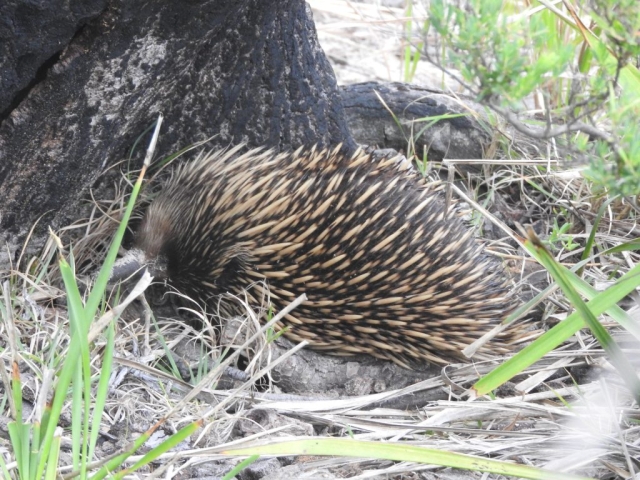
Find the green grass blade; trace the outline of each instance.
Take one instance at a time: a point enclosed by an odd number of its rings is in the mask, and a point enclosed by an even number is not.
[[[605,311],[624,328],[631,333],[640,341],[640,324],[631,319],[627,313],[617,305],[613,305]],[[570,270],[567,270],[561,267],[568,276],[569,280],[574,288],[582,295],[591,301],[599,292],[579,276],[570,274]],[[601,252],[600,255],[604,256],[625,251],[640,250],[640,239],[634,239]],[[535,257],[538,253],[532,251]],[[582,260],[580,263],[586,262]]]
[[[226,450],[221,453],[229,455],[323,455],[368,458],[386,459],[396,461],[408,461],[456,468],[538,480],[586,480],[587,477],[548,471],[525,465],[516,464],[474,456],[404,444],[363,441],[348,439],[320,438],[294,440],[259,446]]]
[[[41,427],[40,423],[36,421],[32,426],[31,446],[29,454],[30,467],[30,471],[35,472],[39,461],[39,443],[36,443],[40,437],[41,433]]]
[[[631,251],[640,250],[640,238],[637,238],[623,243],[604,251],[601,255],[606,255],[614,253],[618,253],[626,251]]]
[[[101,480],[111,474],[125,462],[127,458],[135,453],[151,436],[158,424],[156,425],[136,439],[128,450],[117,456],[109,460],[96,474],[91,477],[91,480]]]
[[[90,323],[83,306],[81,296],[73,270],[67,261],[61,256],[60,261],[60,269],[67,294],[67,300],[69,312],[69,321],[71,333],[71,340],[69,354],[73,351],[79,353],[80,362],[75,361],[68,366],[69,356],[65,360],[63,369],[68,368],[72,370],[73,385],[72,404],[72,461],[74,470],[79,469],[81,462],[85,462],[83,453],[85,444],[83,432],[85,425],[83,412],[86,408],[86,401],[83,409],[83,393],[86,400],[86,376],[90,361],[87,334]],[[56,427],[51,424],[47,430]],[[56,395],[60,392],[56,391]]]
[[[109,460],[96,474],[91,477],[91,480],[102,480],[107,475],[111,474],[125,462],[128,457],[132,455],[146,442],[161,423],[159,422],[135,440],[130,448],[125,452]],[[180,434],[184,431],[188,431],[196,425],[194,432],[203,422],[199,421],[189,425],[164,442],[170,442],[176,435]],[[124,472],[129,472],[133,470],[133,467],[132,467]],[[171,442],[170,445],[175,443],[176,446],[179,442]],[[144,456],[146,458],[151,452]],[[121,478],[115,476],[112,478]],[[187,434],[183,439],[187,438]]]
[[[48,402],[44,408],[42,415],[40,429],[40,436],[38,440],[38,445],[41,446],[44,439],[44,435],[48,427],[51,416],[51,406]]]
[[[71,343],[79,344],[80,362],[75,367],[74,385],[72,399],[72,433],[74,470],[80,468],[81,478],[86,478],[87,452],[89,432],[89,424],[91,401],[91,363],[89,347],[88,333],[94,317],[87,314],[83,305],[74,269],[70,268],[63,276],[66,292],[69,300],[74,306],[70,311],[69,320],[71,332]],[[69,255],[69,263],[71,267],[75,266],[75,260],[73,256],[73,249]]]
[[[21,427],[21,439],[20,439],[22,443],[21,448],[21,458],[23,465],[24,478],[31,479],[31,444],[30,440],[31,438],[32,428],[30,424],[23,424],[19,427]]]
[[[80,468],[81,447],[82,441],[81,435],[82,429],[82,371],[79,366],[73,372],[74,376],[72,386],[72,403],[71,426],[72,452],[72,463],[74,471]]]
[[[586,260],[591,254],[592,249],[595,241],[595,236],[597,232],[600,222],[606,210],[610,203],[614,201],[616,197],[610,198],[601,205],[598,212],[593,224],[582,255],[581,260]],[[581,276],[584,266],[577,271],[577,274]]]
[[[114,471],[120,467],[126,460],[130,456],[147,441],[150,435],[145,433],[135,440],[132,447],[125,452],[109,460],[100,470],[90,477],[93,480],[102,480],[108,475],[112,475]]]
[[[36,474],[36,478],[41,478],[44,472],[47,458],[46,453],[50,451],[54,436],[54,432],[58,422],[65,400],[67,397],[67,393],[75,372],[81,352],[81,342],[74,341],[74,337],[79,337],[79,332],[72,330],[70,345],[61,371],[59,375],[49,417],[40,451],[40,460]],[[81,298],[71,269],[69,265],[64,258],[60,257],[59,261],[61,274],[66,287],[69,286],[67,293],[67,301],[70,320],[73,329],[77,328],[77,322],[71,322],[71,318],[78,315],[83,310]]]
[[[22,442],[22,425],[17,422],[13,421],[14,422],[9,422],[7,426],[11,443],[19,474],[21,478],[27,478],[24,473],[24,466]]]
[[[79,347],[74,349],[72,344],[67,354],[67,359],[58,379],[53,401],[51,407],[51,411],[41,447],[40,461],[38,467],[36,478],[41,478],[45,468],[47,457],[42,452],[46,452],[50,451],[54,436],[54,432],[57,425],[64,402],[67,396],[67,392],[75,369],[73,364],[77,359]]]
[[[541,259],[543,264],[560,286],[563,291],[574,307],[579,313],[597,340],[609,356],[610,359],[634,396],[637,402],[640,403],[640,380],[635,372],[635,370],[622,351],[581,298],[557,263],[538,239],[534,237],[531,242],[536,249]]]
[[[15,421],[18,425],[23,425],[23,403],[22,392],[21,387],[22,387],[19,369],[18,365],[14,360],[12,363],[12,376],[11,381],[12,393],[12,397],[15,408],[15,412],[16,416]]]
[[[112,322],[107,329],[107,339],[103,355],[102,366],[96,393],[89,442],[89,447],[87,457],[87,461],[92,461],[95,450],[95,446],[100,432],[100,424],[106,401],[108,394],[108,385],[112,367],[114,346],[114,327]]]
[[[11,444],[13,448],[15,457],[18,467],[18,471],[21,478],[28,479],[31,465],[30,425],[23,423],[23,407],[22,386],[19,368],[15,359],[12,363],[11,384],[11,392],[13,403],[15,407],[15,420],[9,423],[8,427]]]
[[[574,312],[563,321],[541,336],[510,359],[479,380],[472,388],[476,395],[480,396],[485,395],[498,387],[537,361],[585,326],[584,322],[578,312]],[[597,294],[586,304],[594,315],[600,315],[609,309],[640,285],[640,264],[632,269],[615,282],[615,284],[605,291]]]
[[[44,475],[45,480],[55,480],[58,478],[57,473],[57,469],[59,461],[60,448],[61,442],[61,436],[59,432],[56,432],[49,453],[47,463],[47,467]]]
[[[184,427],[166,440],[143,456],[143,458],[141,459],[132,466],[114,475],[114,480],[118,480],[155,460],[160,456],[176,446],[197,431],[198,427],[199,429],[203,421],[199,420]]]
[[[87,465],[89,461],[87,453],[88,445],[90,421],[91,403],[91,363],[89,350],[88,331],[91,319],[85,319],[89,321],[83,322],[86,327],[81,340],[81,362],[82,376],[81,374],[82,383],[83,401],[84,399],[82,422],[83,429],[82,434],[81,476],[81,478],[86,478]]]
[[[87,314],[90,318],[94,318],[98,310],[98,307],[106,289],[109,277],[119,249],[126,230],[129,219],[133,210],[135,201],[141,188],[142,176],[140,176],[135,184],[128,204],[116,234],[108,252],[105,260],[100,270],[95,283],[87,300],[86,307]]]
[[[2,478],[9,479],[11,478],[11,476],[8,469],[5,461],[3,456],[1,454],[0,457],[0,473],[2,473]]]
[[[160,344],[165,354],[166,360],[169,364],[169,370],[172,375],[179,379],[184,380],[181,375],[180,370],[177,365],[175,361],[174,356],[169,346],[166,341],[162,330],[158,324],[157,320],[152,311],[150,314],[152,324],[157,335],[157,340]]]
[[[134,186],[126,209],[103,264],[96,279],[95,283],[90,293],[85,307],[87,315],[92,319],[95,317],[98,307],[106,289],[109,277],[124,235],[137,198],[142,186],[142,182],[152,154],[155,149],[155,143],[157,139],[162,121],[162,116],[159,116],[153,138],[147,152],[147,157],[139,176]]]
[[[444,114],[418,118],[413,120],[413,123],[417,125],[426,122],[426,125],[423,125],[413,137],[415,141],[420,138],[427,130],[443,120],[447,120],[469,116],[465,113],[452,113],[450,114]]]
[[[260,458],[260,455],[252,455],[242,461],[226,474],[222,478],[222,480],[233,480],[240,472]]]

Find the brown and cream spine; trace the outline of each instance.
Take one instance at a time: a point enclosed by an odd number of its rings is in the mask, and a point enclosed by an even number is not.
[[[459,218],[443,215],[443,203],[436,188],[398,158],[376,160],[361,150],[347,157],[338,150],[301,150],[291,153],[276,153],[266,150],[242,151],[242,146],[201,156],[178,169],[147,210],[132,255],[138,265],[148,265],[153,274],[165,276],[177,289],[205,303],[216,302],[227,293],[239,294],[246,289],[256,302],[267,287],[275,309],[281,309],[303,292],[309,299],[285,318],[286,335],[294,340],[307,340],[315,348],[341,355],[365,353],[407,366],[411,359],[441,364],[461,357],[461,350],[492,328],[515,307],[502,263],[487,254]],[[508,344],[492,343],[496,354],[510,351]],[[509,333],[502,336],[502,341],[509,341]]]

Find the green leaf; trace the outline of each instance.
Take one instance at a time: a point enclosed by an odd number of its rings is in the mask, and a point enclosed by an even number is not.
[[[128,450],[112,458],[95,474],[91,478],[91,480],[101,480],[121,466],[125,462],[127,458],[135,453],[137,449],[141,447],[150,437],[151,433],[145,432],[136,439]]]
[[[631,364],[622,351],[581,298],[577,291],[574,289],[566,275],[540,241],[533,237],[532,245],[536,250],[543,264],[559,285],[572,304],[577,310],[599,343],[608,354],[611,361],[614,365],[634,396],[637,402],[640,403],[640,380]],[[635,279],[640,280],[640,276]]]
[[[56,434],[51,445],[51,448],[48,454],[47,465],[46,471],[44,476],[45,480],[57,480],[57,472],[59,459],[61,440],[60,434]]]
[[[584,480],[588,478],[569,474],[548,471],[534,467],[485,458],[399,443],[388,443],[329,438],[305,438],[293,441],[287,441],[258,446],[224,450],[222,454],[231,455],[325,455],[351,457],[386,459],[396,461],[405,461],[444,466],[463,469],[531,479],[548,480]]]
[[[157,459],[159,456],[173,448],[190,436],[202,425],[202,421],[196,421],[184,427],[166,440],[143,456],[143,457],[131,467],[121,471],[114,475],[114,480],[118,480]]]
[[[530,366],[569,338],[586,325],[578,312],[574,312],[563,321],[541,336],[510,359],[479,380],[472,388],[476,395],[481,396],[489,393]],[[624,275],[605,291],[597,294],[586,304],[594,315],[599,315],[610,309],[614,309],[610,313],[618,322],[625,317],[617,313],[622,311],[616,305],[619,301],[637,288],[640,284],[640,264]]]
[[[261,457],[258,455],[252,455],[247,458],[239,463],[235,467],[222,477],[222,480],[233,480],[237,474],[238,474],[247,467],[253,463]]]
[[[93,414],[87,459],[87,461],[92,461],[97,441],[100,431],[100,426],[104,409],[108,395],[109,378],[110,378],[113,360],[114,342],[114,337],[115,333],[113,323],[111,323],[107,330],[107,339],[103,354],[101,371],[95,398],[95,403],[93,407]]]

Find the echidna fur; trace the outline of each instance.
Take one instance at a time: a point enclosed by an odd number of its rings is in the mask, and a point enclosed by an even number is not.
[[[395,158],[376,160],[361,150],[348,158],[338,150],[304,150],[278,154],[260,149],[241,153],[241,146],[203,156],[179,168],[148,208],[136,239],[135,254],[182,292],[203,302],[217,302],[225,293],[240,294],[251,284],[250,299],[263,295],[266,283],[276,312],[304,292],[309,299],[284,318],[288,337],[295,341],[308,340],[311,346],[338,355],[365,353],[407,366],[410,360],[425,360],[438,364],[462,357],[460,351],[496,325],[515,306],[502,264],[484,252],[469,229],[456,216],[443,217],[443,205],[439,194],[408,165]],[[491,353],[506,353],[510,345],[493,341]]]

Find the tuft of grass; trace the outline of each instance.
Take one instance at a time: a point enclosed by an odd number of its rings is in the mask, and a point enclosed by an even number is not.
[[[428,17],[421,22],[414,19],[414,0],[407,0],[405,8],[404,37],[405,46],[404,48],[403,71],[403,81],[408,83],[412,82],[416,74],[417,68],[422,56],[422,52],[425,47],[424,40],[414,41],[414,37],[424,38],[429,30],[430,25]]]
[[[517,375],[559,346],[578,331],[586,326],[596,331],[598,340],[611,353],[620,373],[638,400],[640,391],[637,376],[609,336],[596,319],[596,317],[606,312],[640,341],[640,331],[627,313],[617,306],[618,302],[640,286],[640,265],[636,265],[605,291],[598,293],[582,279],[553,260],[540,241],[533,237],[524,244],[528,251],[548,269],[562,286],[563,290],[569,293],[572,302],[578,310],[570,315],[564,320],[476,383],[471,390],[475,397],[487,394]],[[625,247],[633,250],[640,249],[640,243],[632,241],[628,245],[617,247],[616,252]],[[577,291],[591,300],[586,303],[582,302]]]
[[[94,283],[84,301],[77,278],[73,253],[66,258],[61,240],[51,231],[51,237],[58,250],[58,265],[65,289],[70,332],[68,345],[61,351],[52,351],[49,380],[43,383],[38,402],[41,407],[31,421],[24,419],[20,361],[22,346],[18,345],[17,328],[11,328],[9,339],[13,353],[11,383],[12,420],[8,425],[11,444],[17,467],[17,472],[10,471],[4,459],[0,455],[0,466],[6,478],[14,478],[22,480],[40,479],[53,480],[58,479],[62,430],[59,426],[64,405],[71,401],[71,475],[84,479],[100,479],[120,468],[125,460],[147,441],[152,433],[161,425],[161,421],[139,437],[130,448],[102,465],[93,463],[95,451],[109,388],[108,384],[113,364],[114,340],[114,322],[128,305],[145,290],[152,278],[146,272],[128,297],[116,307],[107,311],[103,301],[110,273],[141,187],[143,178],[154,151],[162,121],[161,115],[155,125],[155,131],[148,149],[144,165],[130,197],[120,225]],[[153,449],[132,466],[112,475],[112,478],[121,478],[149,463],[190,435],[200,426],[201,421],[191,423]],[[0,302],[0,312],[5,324],[15,326],[10,285],[7,280],[3,285],[4,302]],[[102,362],[97,376],[92,375],[92,360],[89,353],[90,345],[98,336],[103,336]],[[52,248],[47,259],[53,260]],[[101,318],[95,321],[99,313]]]

